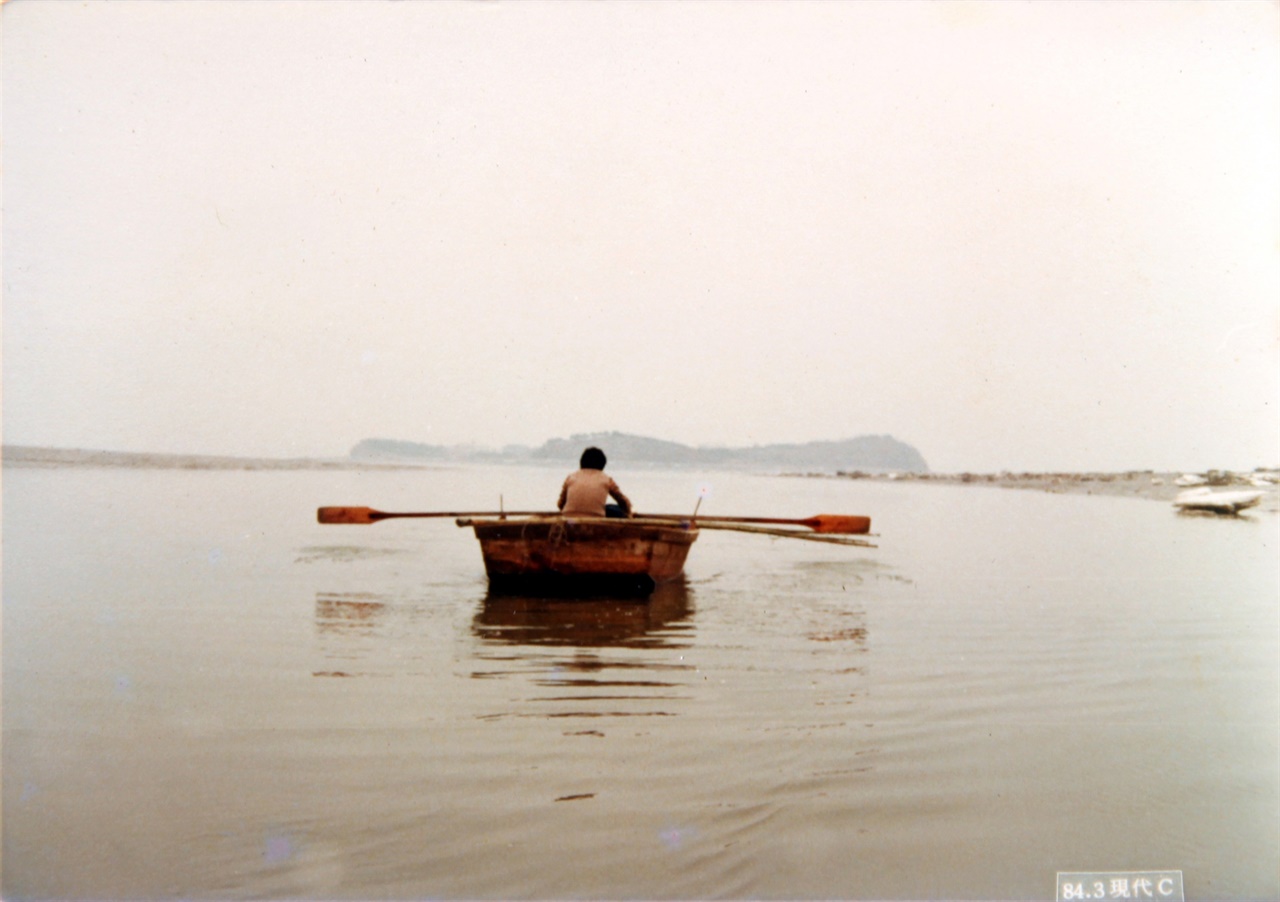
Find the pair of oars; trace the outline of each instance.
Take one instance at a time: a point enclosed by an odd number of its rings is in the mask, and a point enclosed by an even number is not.
[[[870,518],[865,516],[821,514],[803,519],[768,518],[764,517],[709,517],[695,518],[701,528],[728,528],[737,524],[753,524],[798,526],[810,529],[815,533],[846,535],[864,535],[870,533]],[[393,518],[458,518],[481,517],[558,516],[558,513],[518,511],[480,512],[385,512],[366,507],[320,507],[317,513],[318,523],[325,524],[365,525]],[[684,515],[664,514],[638,514],[635,519],[688,522],[695,519]],[[767,534],[792,535],[814,538],[806,535],[778,530],[758,530],[750,530]]]

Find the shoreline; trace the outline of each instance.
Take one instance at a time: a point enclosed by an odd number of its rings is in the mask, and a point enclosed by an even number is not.
[[[853,473],[821,474],[816,473],[786,474],[797,477],[860,480],[884,483],[920,483],[946,485],[978,486],[1066,494],[1078,494],[1136,498],[1172,504],[1178,494],[1194,486],[1176,483],[1187,476],[1198,476],[1204,481],[1198,484],[1217,490],[1256,489],[1267,493],[1256,510],[1280,513],[1280,471],[1261,468],[1247,473],[1212,471],[1207,473],[1139,471],[1069,473],[1065,472],[977,474],[972,473],[952,474],[912,473],[885,474]]]
[[[249,458],[228,456],[133,452],[122,452],[18,446],[4,446],[2,455],[4,467],[42,468],[79,467],[150,469],[223,470],[411,470],[438,469],[439,465],[410,463],[357,461],[343,458]]]
[[[863,480],[871,482],[973,486],[1141,499],[1169,503],[1190,486],[1177,482],[1196,475],[1204,485],[1217,489],[1261,489],[1267,493],[1256,510],[1280,513],[1280,469],[1258,468],[1250,472],[1209,471],[1203,474],[1150,471],[1090,472],[956,473],[787,472],[776,474],[784,478]],[[413,471],[446,468],[457,463],[445,461],[429,463],[355,460],[347,458],[291,458],[283,459],[49,448],[22,446],[3,446],[3,467],[29,468],[92,467],[103,468],[272,471]]]

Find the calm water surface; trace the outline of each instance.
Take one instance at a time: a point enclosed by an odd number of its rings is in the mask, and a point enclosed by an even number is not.
[[[705,530],[690,554],[686,583],[665,589],[647,605],[488,598],[476,540],[446,520],[326,528],[313,523],[318,504],[365,504],[389,510],[491,508],[548,508],[564,474],[544,469],[466,468],[408,473],[208,472],[5,468],[4,475],[3,892],[4,898],[1053,898],[1056,870],[1183,870],[1188,898],[1280,897],[1280,595],[1275,514],[1232,519],[1179,516],[1163,503],[975,488],[617,470],[614,474],[642,510],[691,511],[700,484],[711,484],[707,513],[806,516],[822,512],[871,514],[880,547],[870,550]]]

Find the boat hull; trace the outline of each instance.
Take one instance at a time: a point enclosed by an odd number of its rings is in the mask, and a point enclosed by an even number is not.
[[[699,534],[695,525],[627,519],[553,517],[532,519],[460,520],[458,524],[472,527],[480,544],[491,592],[545,592],[553,594],[650,594],[656,585],[680,578],[690,548]]]
[[[1206,488],[1199,488],[1180,493],[1174,501],[1174,505],[1183,511],[1195,511],[1225,514],[1235,514],[1241,511],[1259,505],[1266,492],[1255,491],[1214,492]]]

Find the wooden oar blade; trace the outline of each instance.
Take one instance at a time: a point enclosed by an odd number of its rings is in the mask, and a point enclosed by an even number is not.
[[[367,507],[320,507],[317,512],[317,521],[322,524],[345,524],[366,525],[376,522],[375,511]]]
[[[818,533],[831,533],[851,535],[858,535],[870,533],[871,519],[866,516],[821,514],[803,522]]]

